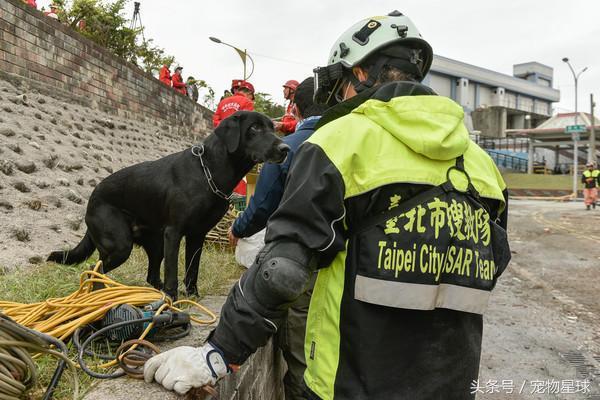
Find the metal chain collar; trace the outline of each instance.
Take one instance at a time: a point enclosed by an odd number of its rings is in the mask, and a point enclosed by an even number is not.
[[[204,162],[202,156],[204,152],[204,145],[194,145],[191,149],[192,154],[200,159],[201,164],[205,175],[207,179],[209,186],[213,193],[225,200],[229,201],[233,195],[233,191],[230,195],[227,195],[218,188],[213,179],[210,171]]]

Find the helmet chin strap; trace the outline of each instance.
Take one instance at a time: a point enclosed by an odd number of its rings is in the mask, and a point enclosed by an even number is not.
[[[382,56],[367,70],[368,78],[364,81],[359,81],[358,79],[350,69],[349,74],[349,80],[353,85],[357,93],[359,93],[374,86],[377,78],[385,65],[391,65],[405,71],[412,71],[412,75],[416,76],[419,80],[423,78],[420,71],[417,67],[418,60],[411,55],[411,58]]]
[[[390,59],[389,57],[380,57],[375,64],[370,67],[367,72],[368,78],[364,81],[359,81],[358,79],[350,69],[349,74],[349,80],[353,85],[356,92],[359,93],[374,86],[376,79],[384,65],[388,64]]]

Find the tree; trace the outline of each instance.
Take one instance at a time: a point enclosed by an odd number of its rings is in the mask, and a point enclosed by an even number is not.
[[[146,71],[152,73],[160,69],[164,65],[170,65],[175,63],[175,56],[166,55],[164,49],[152,45],[153,39],[143,40],[137,51],[137,56],[142,62]],[[135,64],[137,60],[132,60]]]
[[[152,39],[144,40],[142,32],[144,28],[132,28],[128,27],[129,20],[123,16],[123,11],[129,0],[116,0],[112,2],[106,2],[102,0],[54,0],[59,7],[59,20],[80,31],[81,34],[109,50],[120,57],[139,66],[146,71],[151,73],[157,70],[164,64],[170,64],[174,62],[174,57],[166,54],[164,50],[154,45]]]
[[[282,105],[276,103],[271,99],[271,95],[266,93],[259,92],[255,93],[254,106],[254,110],[265,114],[271,118],[281,118],[285,113],[285,107]]]
[[[213,111],[215,110],[215,93],[211,86],[210,86],[203,80],[195,80],[191,82],[189,80],[185,82],[188,86],[191,85],[195,86],[198,90],[200,95],[201,93],[202,95],[200,104]]]
[[[202,95],[202,104],[209,109],[214,111],[216,107],[215,100],[215,93],[211,86],[208,85],[204,80],[200,80],[197,84],[199,89],[202,90],[202,89],[206,89],[206,93]]]

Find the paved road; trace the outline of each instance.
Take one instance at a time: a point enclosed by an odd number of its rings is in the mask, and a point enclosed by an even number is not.
[[[513,201],[510,206],[509,233],[513,258],[508,270],[501,278],[491,300],[490,308],[485,318],[484,349],[478,386],[483,393],[478,395],[478,399],[600,399],[600,241],[600,208],[596,211],[586,211],[581,203],[563,203],[535,201]],[[585,379],[590,380],[589,393],[584,393],[586,384]]]

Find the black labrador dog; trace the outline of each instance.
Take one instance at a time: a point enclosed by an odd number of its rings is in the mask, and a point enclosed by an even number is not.
[[[205,236],[221,219],[229,208],[228,196],[237,184],[257,162],[283,162],[289,149],[274,133],[273,124],[269,118],[256,112],[239,111],[226,119],[202,143],[184,151],[167,156],[158,160],[140,163],[118,171],[101,181],[91,194],[88,204],[85,219],[87,231],[80,243],[72,250],[52,252],[47,260],[65,264],[73,264],[86,260],[97,247],[105,272],[109,272],[124,263],[130,255],[134,243],[144,247],[149,260],[147,280],[150,285],[163,290],[173,298],[177,297],[178,254],[181,240],[185,235],[185,286],[187,294],[197,294],[198,268]],[[160,279],[160,267],[164,257],[164,289]]]

